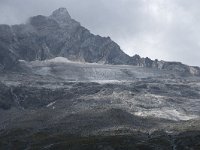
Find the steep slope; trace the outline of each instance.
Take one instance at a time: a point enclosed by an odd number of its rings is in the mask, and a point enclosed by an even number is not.
[[[44,16],[40,15],[32,17],[29,20],[26,24],[16,25],[11,26],[5,25],[0,25],[0,55],[1,59],[0,64],[1,68],[9,69],[10,67],[15,65],[16,61],[20,59],[28,61],[40,60],[44,60],[60,56],[68,58],[69,60],[85,62],[94,63],[112,64],[131,65],[153,68],[171,70],[175,71],[180,72],[185,75],[200,75],[200,69],[196,67],[190,67],[179,63],[159,61],[156,60],[154,61],[148,58],[142,58],[137,55],[131,57],[125,54],[116,43],[112,41],[109,37],[103,37],[96,35],[91,34],[90,31],[83,27],[76,21],[72,19],[68,12],[65,8],[59,8],[53,12],[50,16]]]
[[[52,13],[49,17],[41,16],[41,15],[30,18],[27,24],[20,25],[8,26],[9,30],[7,31],[1,26],[1,34],[4,33],[5,37],[9,42],[2,40],[2,45],[4,44],[13,49],[13,52],[21,59],[29,61],[38,60],[44,60],[49,58],[53,58],[57,56],[62,56],[67,58],[71,60],[77,60],[85,62],[100,62],[112,64],[126,64],[130,57],[124,53],[120,49],[120,47],[109,38],[105,38],[91,34],[88,30],[83,27],[77,22],[71,18],[66,9],[60,8]]]
[[[12,47],[10,47],[14,41],[15,40],[13,36],[13,34],[11,28],[7,25],[0,25],[0,71],[6,69],[10,69],[17,64],[17,60],[18,58],[12,50]]]

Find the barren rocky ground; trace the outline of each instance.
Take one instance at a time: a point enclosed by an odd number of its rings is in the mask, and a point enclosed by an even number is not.
[[[57,58],[43,62],[26,62],[22,61],[21,64],[28,72],[21,73],[11,72],[5,72],[0,75],[1,82],[0,86],[1,90],[0,95],[1,99],[0,104],[0,140],[0,149],[104,149],[185,149],[199,149],[200,129],[199,123],[200,111],[200,78],[192,76],[185,77],[180,75],[175,72],[167,72],[167,71],[130,66],[119,66],[95,64],[84,64],[76,62],[69,62],[64,59]]]

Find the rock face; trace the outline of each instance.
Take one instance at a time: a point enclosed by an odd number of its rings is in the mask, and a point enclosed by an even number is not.
[[[44,60],[60,56],[68,58],[69,60],[85,62],[94,63],[114,64],[131,65],[153,68],[164,69],[182,72],[184,74],[200,75],[200,69],[196,67],[191,68],[187,66],[180,63],[170,63],[162,61],[152,60],[148,58],[142,58],[137,55],[131,57],[127,55],[121,50],[119,46],[108,37],[103,37],[96,35],[91,34],[88,30],[80,25],[80,23],[72,19],[68,12],[65,8],[59,8],[53,12],[50,16],[42,16],[42,15],[31,17],[27,24],[15,25],[11,26],[3,25],[0,26],[0,65],[1,71],[3,68],[7,69],[15,65],[16,61],[20,59],[28,61],[40,60]]]
[[[83,27],[76,21],[72,19],[69,14],[65,8],[60,8],[52,13],[49,17],[41,16],[41,15],[30,18],[28,23],[23,25],[5,26],[1,26],[0,31],[2,38],[1,42],[1,46],[5,44],[8,52],[10,46],[12,49],[14,54],[21,59],[28,61],[39,60],[43,60],[56,57],[58,56],[62,56],[72,60],[87,62],[99,62],[113,64],[128,64],[129,56],[124,53],[120,50],[120,47],[109,38],[105,38],[91,34],[88,30]]]
[[[60,8],[52,13],[49,17],[38,15],[40,16],[31,17],[27,24],[9,26],[7,25],[0,25],[0,150],[17,149],[63,149],[84,150],[93,149],[97,150],[140,149],[163,149],[180,150],[189,149],[200,150],[200,76],[200,68],[187,66],[178,62],[169,62],[154,60],[154,61],[149,58],[142,58],[138,55],[131,57],[125,54],[116,43],[109,38],[100,37],[92,34],[79,23],[71,18],[69,14],[65,8]]]
[[[0,109],[4,109],[5,110],[10,109],[13,104],[14,104],[13,97],[11,93],[11,89],[10,89],[6,86],[4,84],[0,83]]]
[[[11,46],[15,39],[14,39],[11,27],[7,25],[0,25],[0,71],[6,69],[10,69],[14,66],[16,65],[18,57],[15,54]]]
[[[67,62],[66,64],[51,64],[52,72],[58,76],[13,73],[6,74],[0,74],[0,150],[14,149],[18,150],[27,149],[52,149],[95,150],[100,150],[111,149],[115,150],[122,149],[131,150],[136,149],[140,150],[147,149],[185,150],[190,149],[199,150],[200,142],[200,77],[173,77],[160,74],[160,77],[157,76],[161,70],[155,70],[156,76],[148,73],[149,68],[133,67],[132,70],[136,70],[133,74],[136,78],[130,79],[126,82],[114,82],[98,83],[88,81],[82,82],[84,78],[74,81],[69,81],[57,75],[63,74],[62,70],[65,68],[71,71],[76,67],[86,69],[86,71],[82,70],[81,74],[88,73],[91,69],[91,76],[99,71],[105,74],[112,65],[107,65],[106,71],[103,72],[99,65],[84,64],[74,64],[70,69]],[[119,70],[129,72],[132,68],[125,68],[128,66],[114,66],[119,68],[110,70],[113,79],[116,74],[120,74]],[[146,76],[136,75],[137,71],[147,75]],[[37,69],[44,66],[36,66]],[[124,78],[129,79],[124,74]],[[78,74],[75,70],[74,74]]]

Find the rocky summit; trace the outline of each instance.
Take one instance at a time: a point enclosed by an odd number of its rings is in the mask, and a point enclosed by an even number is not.
[[[59,8],[53,12],[50,16],[44,16],[40,15],[32,17],[29,20],[26,24],[7,26],[9,25],[0,25],[0,46],[1,50],[0,55],[0,69],[10,69],[15,68],[18,63],[18,60],[34,61],[35,60],[44,60],[53,58],[58,57],[64,57],[70,59],[68,60],[76,61],[92,63],[98,63],[118,65],[131,65],[138,66],[161,69],[170,70],[176,71],[185,75],[200,75],[200,69],[197,67],[192,67],[176,62],[169,62],[154,60],[154,61],[149,58],[142,58],[137,55],[131,57],[127,55],[121,50],[119,46],[108,37],[103,37],[96,35],[90,33],[90,31],[80,25],[80,23],[71,18],[66,8]]]
[[[142,58],[138,55],[131,57],[127,55],[121,50],[119,46],[108,37],[103,37],[92,34],[78,22],[71,18],[66,8],[59,8],[49,16],[38,15],[30,18],[26,24],[14,25],[0,25],[0,150],[42,150],[46,149],[51,150],[65,149],[76,150],[181,150],[200,150],[200,68],[185,65],[179,62],[170,62],[155,60],[148,58]]]

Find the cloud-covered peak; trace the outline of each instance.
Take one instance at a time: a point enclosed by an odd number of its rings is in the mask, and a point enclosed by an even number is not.
[[[62,7],[60,8],[59,8],[54,11],[53,10],[52,16],[58,17],[62,16],[63,17],[67,17],[71,18],[69,14],[67,9],[63,7]]]
[[[52,16],[64,16],[65,20],[72,18],[81,22],[81,24],[95,34],[98,34],[102,36],[110,36],[114,41],[118,43],[123,50],[128,54],[132,56],[135,54],[139,54],[140,56],[171,61],[175,60],[183,62],[187,64],[200,66],[200,51],[199,53],[200,45],[200,8],[200,0],[129,0],[56,0],[0,0],[0,24],[7,24],[11,25],[16,24],[25,23],[28,18],[39,14],[47,16],[52,13],[52,10],[56,10]],[[71,21],[61,24],[63,20],[56,17],[57,19],[51,18],[57,21],[60,25],[67,26],[71,26]],[[56,9],[60,7],[66,7],[66,9]],[[67,13],[67,9],[71,13]]]
[[[56,20],[57,22],[62,23],[66,23],[70,21],[71,19],[71,18],[70,14],[69,14],[67,9],[65,8],[58,8],[60,9],[56,9],[55,12],[54,10],[50,17]]]

